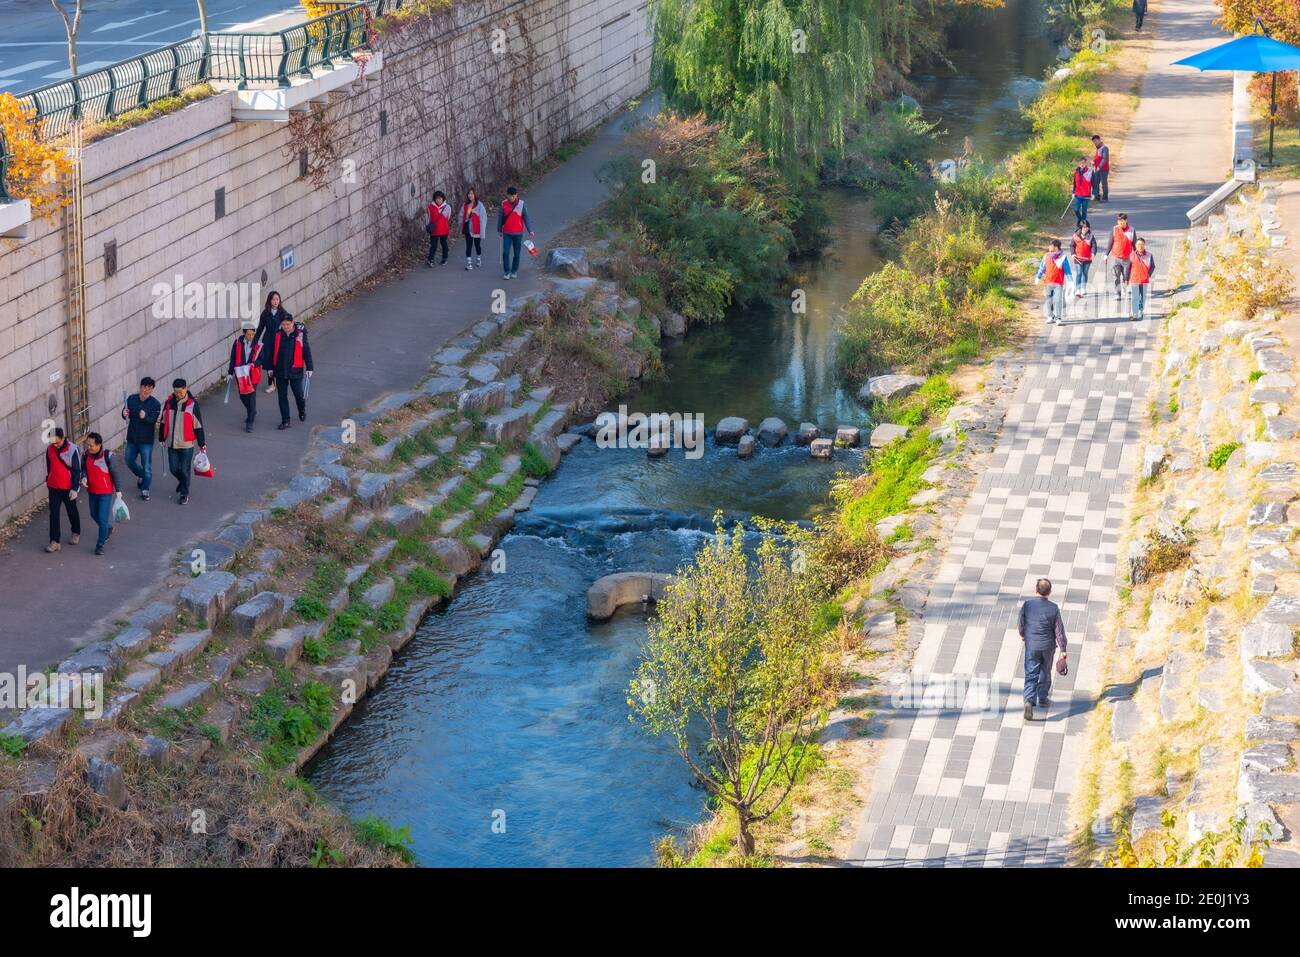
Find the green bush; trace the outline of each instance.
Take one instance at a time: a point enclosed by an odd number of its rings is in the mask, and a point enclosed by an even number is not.
[[[1217,470],[1222,469],[1234,451],[1241,447],[1241,443],[1235,442],[1221,444],[1211,452],[1207,463],[1210,468]]]
[[[383,818],[370,814],[356,823],[358,834],[368,844],[395,852],[409,863],[415,859],[412,848],[413,840],[409,826],[395,827]]]

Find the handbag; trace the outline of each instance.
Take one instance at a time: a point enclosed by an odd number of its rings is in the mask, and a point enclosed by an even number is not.
[[[1063,676],[1068,675],[1068,662],[1065,656],[1057,657],[1056,666],[1056,670],[1059,675]]]

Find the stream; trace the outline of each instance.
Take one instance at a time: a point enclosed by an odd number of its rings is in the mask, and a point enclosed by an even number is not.
[[[687,459],[679,449],[656,461],[636,449],[601,449],[586,439],[567,456],[502,543],[507,567],[471,576],[450,602],[428,616],[373,695],[365,699],[305,773],[320,791],[355,819],[372,813],[411,828],[417,862],[431,866],[631,866],[652,864],[654,840],[704,819],[705,797],[668,741],[653,739],[628,720],[626,693],[647,623],[640,608],[624,608],[611,621],[594,625],[585,618],[585,591],[599,576],[623,570],[673,571],[699,548],[716,509],[734,518],[756,515],[806,520],[823,501],[836,465],[811,460],[806,448],[762,449],[748,462],[709,440],[703,458]],[[793,433],[806,420],[832,432],[836,424],[867,426],[864,409],[835,379],[834,318],[864,278],[881,265],[870,238],[876,228],[867,203],[856,193],[835,190],[827,204],[834,243],[823,258],[796,271],[795,285],[806,291],[807,312],[796,314],[787,306],[752,308],[664,348],[665,375],[620,400],[632,411],[701,413],[710,426],[723,416],[781,417]],[[1037,15],[1037,0],[1007,0],[1006,6],[963,22],[950,39],[952,70],[917,75],[927,113],[949,127],[939,146],[951,156],[970,135],[978,155],[995,160],[1015,146],[1028,130],[1018,106],[1032,99],[1055,54]],[[837,451],[838,464],[857,462],[859,451]]]

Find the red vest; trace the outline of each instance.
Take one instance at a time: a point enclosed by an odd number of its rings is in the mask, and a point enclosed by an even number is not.
[[[429,203],[428,208],[429,219],[433,227],[432,235],[439,236],[449,235],[450,230],[449,215],[448,217],[449,207],[445,204],[438,206]]]
[[[302,337],[302,332],[299,328],[294,334],[295,347],[293,361],[293,368],[303,368],[304,364],[303,356]],[[272,363],[273,367],[278,368],[278,355],[283,332],[278,332],[275,338]]]
[[[1131,266],[1129,279],[1130,285],[1137,285],[1148,284],[1150,280],[1150,267],[1143,257],[1135,251],[1130,255],[1130,262]]]
[[[1108,171],[1110,167],[1110,162],[1108,156],[1103,160],[1103,156],[1099,149],[1095,154],[1093,162],[1094,169],[1101,171]]]
[[[1113,229],[1113,243],[1112,254],[1118,258],[1125,259],[1129,257],[1133,249],[1133,239],[1127,234],[1132,231],[1131,226],[1127,231],[1118,224]]]
[[[1062,264],[1056,259],[1059,254],[1049,253],[1044,258],[1044,262],[1045,268],[1043,278],[1044,283],[1048,285],[1064,285],[1064,272]]]
[[[195,401],[193,397],[187,395],[182,411],[183,429],[183,437],[185,441],[192,442],[196,440],[193,412]],[[175,395],[170,395],[165,402],[162,411],[160,436],[163,443],[167,443],[169,430],[175,410]]]
[[[61,490],[70,490],[72,486],[72,476],[71,467],[76,447],[69,441],[65,440],[64,448],[60,453],[54,444],[47,445],[47,458],[49,465],[49,473],[46,484],[49,488]]]
[[[467,203],[463,208],[462,215],[462,221],[467,221],[470,227],[471,234],[477,234],[480,230],[480,224],[476,206],[472,206]]]
[[[522,216],[518,211],[521,201],[512,202],[508,200],[503,202],[502,209],[505,215],[502,232],[510,234],[524,233],[524,224]]]
[[[242,335],[236,340],[235,349],[236,384],[240,394],[245,395],[252,393],[260,381],[261,368],[257,363],[261,348],[261,340],[255,340],[250,348]],[[248,375],[239,376],[238,371],[240,366],[251,366]]]
[[[109,494],[115,491],[108,465],[108,450],[101,448],[101,452],[97,454],[87,453],[84,458],[88,491],[92,494],[100,495]]]
[[[1087,240],[1076,234],[1074,238],[1074,253],[1076,258],[1081,262],[1091,262],[1092,256],[1091,232]]]
[[[1087,176],[1085,171],[1081,171],[1076,167],[1074,171],[1074,195],[1077,197],[1090,197],[1092,193],[1092,189],[1090,180]]]

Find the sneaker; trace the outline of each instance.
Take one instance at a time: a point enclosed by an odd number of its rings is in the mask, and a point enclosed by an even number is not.
[[[475,266],[480,268],[482,264],[481,257],[475,257]]]
[[[1023,715],[1025,720],[1029,721],[1033,720],[1033,705],[1027,702],[1024,706],[1024,710]]]
[[[504,279],[508,280],[511,278],[511,274],[508,272],[504,272],[503,276]]]
[[[150,491],[141,489],[140,496],[142,500],[148,501],[150,498]]]
[[[94,550],[94,554],[101,557],[104,553],[104,546],[101,544],[97,544]]]
[[[432,260],[426,260],[425,264],[427,268],[432,268],[434,264]]]
[[[306,415],[305,410],[299,412],[299,417],[300,421],[305,421]]]
[[[245,422],[245,430],[247,433],[251,433],[254,431],[252,422]]]
[[[189,503],[189,495],[182,495],[179,499],[178,504],[183,506]]]
[[[467,259],[467,262],[465,267],[466,271],[472,271],[473,265],[471,260]]]
[[[517,278],[518,273],[516,272],[511,272],[510,277],[512,279]]]
[[[59,542],[52,541],[43,549],[47,553],[52,553],[60,551],[61,546]]]
[[[80,541],[80,537],[79,533],[73,533],[70,537],[70,545],[78,545]]]
[[[290,422],[286,420],[281,422],[277,427],[278,430],[285,430],[291,428]]]

